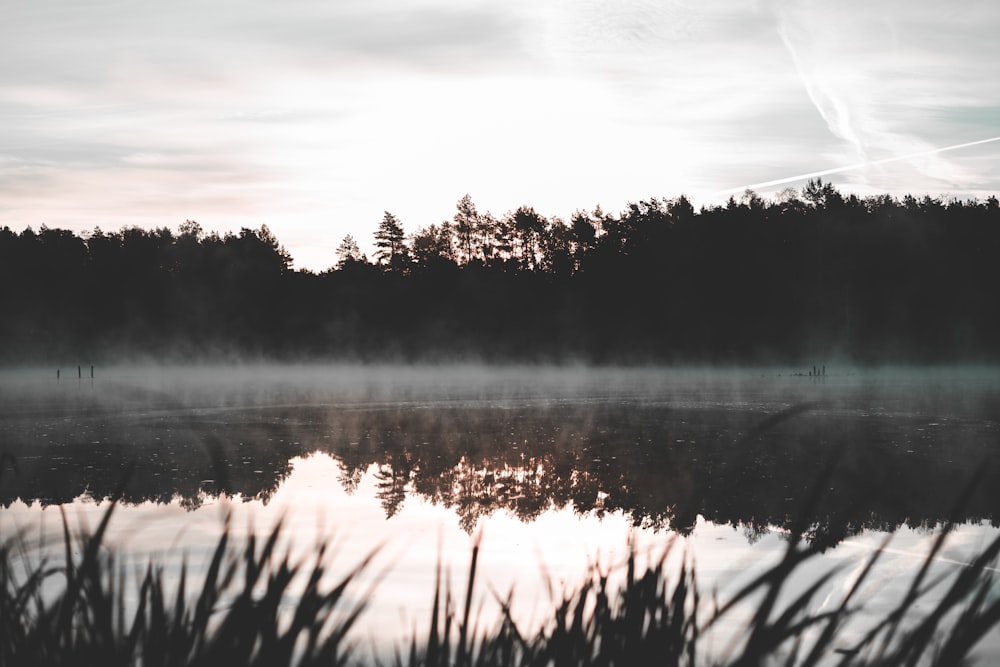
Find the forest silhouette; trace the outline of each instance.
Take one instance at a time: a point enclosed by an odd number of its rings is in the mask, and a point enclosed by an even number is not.
[[[1000,206],[996,197],[966,201],[931,198],[845,195],[819,180],[770,200],[749,191],[723,205],[695,209],[686,197],[635,202],[618,214],[579,210],[567,222],[523,206],[500,217],[478,211],[468,194],[459,201],[451,219],[406,233],[402,221],[387,211],[374,232],[375,255],[369,261],[352,237],[345,238],[326,272],[292,270],[292,259],[267,226],[223,235],[205,232],[197,222],[185,221],[178,230],[129,228],[78,235],[63,229],[0,230],[0,363],[79,364],[125,362],[136,358],[181,361],[237,358],[408,361],[455,360],[633,363],[655,362],[738,363],[855,361],[860,363],[990,361],[1000,360]]]

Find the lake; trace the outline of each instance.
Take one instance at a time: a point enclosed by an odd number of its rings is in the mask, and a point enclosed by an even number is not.
[[[358,631],[382,654],[427,628],[437,563],[450,569],[455,595],[462,596],[472,543],[481,538],[480,597],[487,620],[496,617],[495,597],[514,589],[515,618],[526,627],[540,622],[554,595],[573,589],[594,565],[618,573],[632,543],[641,559],[656,558],[673,539],[672,563],[690,556],[705,590],[718,589],[720,596],[780,557],[790,531],[799,530],[813,543],[828,547],[802,575],[843,567],[828,583],[824,604],[836,604],[850,577],[889,531],[895,534],[879,565],[882,572],[864,612],[876,617],[920,566],[938,527],[951,518],[960,524],[933,566],[944,573],[956,571],[995,534],[1000,514],[1000,375],[995,368],[829,369],[824,377],[809,377],[809,369],[753,369],[310,366],[243,366],[187,368],[139,367],[60,369],[0,372],[0,535],[21,531],[49,558],[61,558],[62,506],[72,528],[96,525],[114,495],[122,498],[108,541],[139,567],[152,557],[169,568],[203,566],[229,514],[233,534],[267,533],[280,518],[292,552],[307,555],[321,538],[330,540],[345,571],[376,549],[371,604]],[[1000,656],[996,631],[982,647],[986,656]]]

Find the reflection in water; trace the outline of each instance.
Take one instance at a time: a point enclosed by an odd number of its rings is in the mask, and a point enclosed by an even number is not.
[[[439,374],[339,376],[339,382],[318,376],[279,376],[271,369],[232,380],[215,376],[114,379],[83,388],[37,384],[5,404],[0,430],[7,463],[0,481],[0,505],[16,500],[67,503],[83,495],[98,499],[110,497],[133,465],[123,497],[128,504],[178,502],[190,510],[219,495],[268,501],[288,476],[292,458],[322,451],[341,464],[336,482],[352,493],[370,470],[385,517],[391,519],[410,498],[419,497],[454,511],[462,528],[471,532],[482,517],[503,511],[529,522],[554,509],[570,508],[581,516],[620,513],[641,528],[689,533],[701,516],[717,524],[739,526],[752,541],[773,527],[788,528],[798,518],[823,471],[833,465],[828,487],[810,517],[810,536],[831,543],[866,529],[931,526],[947,519],[957,498],[996,449],[997,383],[914,381],[904,378],[829,377],[820,384],[807,378],[734,374],[685,375],[672,372],[565,372],[553,375],[531,372],[450,377]],[[997,522],[1000,500],[994,492],[1000,471],[992,470],[962,510],[960,520]]]
[[[280,515],[302,550],[329,534],[346,546],[345,563],[381,544],[388,567],[365,622],[366,633],[395,640],[429,618],[434,565],[441,557],[452,568],[456,592],[468,557],[469,533],[483,529],[483,578],[501,595],[516,585],[519,617],[527,624],[548,601],[542,563],[558,588],[581,582],[589,560],[620,565],[628,536],[654,555],[677,530],[696,557],[705,587],[735,585],[772,562],[828,463],[835,466],[807,530],[815,540],[843,543],[824,557],[845,568],[827,584],[831,594],[850,585],[850,575],[882,538],[871,531],[900,529],[880,565],[887,575],[877,583],[891,591],[898,574],[918,568],[931,538],[927,529],[947,518],[962,490],[997,450],[999,399],[997,376],[913,378],[905,375],[829,376],[821,382],[785,374],[570,371],[465,370],[455,375],[381,369],[284,372],[273,369],[246,369],[228,374],[171,371],[102,373],[93,385],[20,378],[0,380],[0,530],[39,525],[49,515],[48,528],[57,534],[58,517],[42,507],[69,503],[71,518],[88,516],[91,527],[131,465],[113,541],[143,559],[169,550],[168,568],[208,550],[218,534],[222,505],[239,515],[232,526],[267,530]],[[989,470],[958,518],[973,523],[1000,519],[997,471]],[[935,567],[955,567],[979,548],[991,528],[963,526]]]

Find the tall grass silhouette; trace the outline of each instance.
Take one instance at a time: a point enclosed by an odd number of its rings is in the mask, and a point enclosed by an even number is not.
[[[519,628],[512,615],[512,597],[494,594],[501,610],[493,624],[484,624],[475,604],[480,544],[474,542],[464,597],[456,599],[438,565],[429,630],[397,648],[394,661],[399,666],[644,665],[934,665],[965,665],[978,642],[998,625],[1000,610],[992,569],[1000,552],[999,536],[954,576],[931,576],[931,567],[952,527],[944,526],[899,602],[852,644],[844,646],[837,633],[862,607],[859,592],[875,571],[886,543],[873,551],[839,604],[832,611],[812,612],[818,593],[836,572],[832,568],[792,592],[789,581],[822,549],[792,534],[780,560],[722,601],[716,593],[703,600],[692,561],[685,554],[676,570],[666,567],[674,542],[643,569],[631,548],[622,584],[612,586],[608,571],[597,568],[577,588],[557,598],[540,628],[528,633]],[[103,542],[116,505],[112,502],[95,530],[73,534],[63,513],[64,564],[33,557],[23,532],[0,543],[0,667],[23,665],[134,665],[161,667],[187,665],[347,665],[374,661],[359,655],[356,625],[371,590],[354,591],[376,553],[370,553],[329,584],[329,546],[322,543],[308,559],[292,560],[279,522],[260,543],[252,534],[236,545],[226,522],[198,589],[188,590],[189,573],[185,564],[177,577],[167,577],[156,561],[131,572]],[[741,631],[720,638],[721,625],[739,608],[752,610]],[[713,632],[713,651],[704,650],[704,638]]]
[[[309,562],[291,560],[289,552],[278,547],[283,530],[280,521],[260,545],[252,534],[239,546],[232,544],[227,520],[199,589],[189,594],[187,564],[182,566],[176,583],[168,584],[162,567],[151,561],[140,578],[131,580],[114,553],[102,544],[116,505],[112,502],[95,531],[71,536],[66,516],[62,515],[66,563],[54,567],[44,559],[32,561],[22,534],[5,540],[0,547],[0,665],[137,665],[159,667],[187,665],[347,665],[353,646],[347,636],[365,607],[364,601],[350,603],[345,593],[375,554],[367,556],[330,588],[321,587],[327,570],[327,544],[321,544]],[[126,590],[130,584],[138,588],[133,611],[126,603]],[[304,577],[302,591],[292,591],[292,581]]]

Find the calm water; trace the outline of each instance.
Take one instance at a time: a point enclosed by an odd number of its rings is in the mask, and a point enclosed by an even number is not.
[[[110,540],[141,563],[153,554],[168,565],[203,560],[229,511],[236,532],[267,531],[283,516],[292,549],[305,554],[324,536],[340,546],[336,560],[346,569],[376,547],[379,582],[363,629],[383,648],[427,625],[437,561],[450,565],[459,596],[473,535],[482,535],[483,605],[514,587],[518,618],[527,626],[549,606],[543,571],[559,591],[579,583],[592,562],[611,568],[623,562],[631,538],[643,553],[658,555],[670,539],[680,539],[696,561],[701,580],[724,591],[777,557],[795,525],[831,547],[811,572],[843,564],[844,574],[829,583],[829,605],[887,530],[897,533],[880,567],[886,572],[868,607],[872,613],[889,604],[894,585],[919,565],[937,525],[952,515],[956,500],[977,473],[985,475],[957,517],[963,523],[936,567],[954,570],[991,537],[1000,516],[1000,466],[994,466],[1000,444],[1000,376],[995,369],[836,371],[818,379],[794,374],[798,369],[730,370],[443,369],[322,367],[136,368],[84,369],[80,380],[75,369],[53,370],[0,374],[0,451],[7,453],[0,481],[0,531],[56,537],[61,529],[57,504],[65,507],[72,522],[95,524],[117,488],[125,499]],[[60,546],[54,537],[40,547],[58,555]]]

